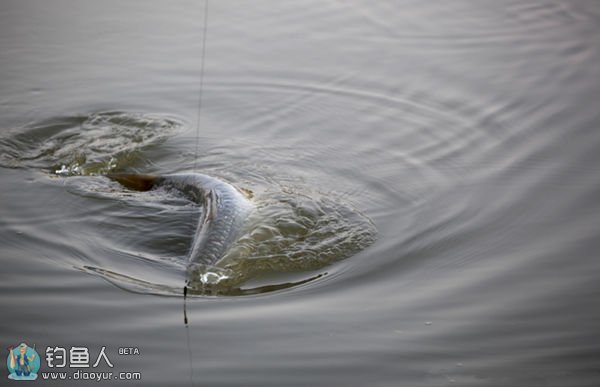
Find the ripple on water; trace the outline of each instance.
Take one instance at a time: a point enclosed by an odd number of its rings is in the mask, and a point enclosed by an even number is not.
[[[88,188],[90,194],[112,200],[126,201],[129,210],[108,214],[101,231],[106,235],[102,239],[105,261],[81,265],[82,270],[98,275],[120,287],[135,292],[165,295],[180,295],[187,277],[189,295],[246,295],[278,290],[302,284],[325,275],[325,268],[335,262],[350,257],[372,244],[376,238],[376,229],[372,221],[348,204],[304,187],[281,187],[275,184],[263,192],[255,194],[250,200],[256,205],[237,241],[233,243],[222,258],[212,265],[187,265],[187,248],[182,248],[181,243],[191,244],[194,227],[189,227],[199,219],[203,208],[193,210],[179,192],[165,189],[141,193],[131,193],[107,179],[87,177],[78,179],[95,179],[92,185],[80,180],[73,184],[77,193],[84,193]],[[298,273],[293,282],[282,280],[287,273]],[[161,280],[155,273],[165,269],[165,277]],[[178,230],[178,234],[187,234],[187,238],[174,235],[173,230]],[[261,283],[257,285],[246,286],[248,282]],[[120,262],[113,262],[112,257],[119,257]],[[174,269],[182,275],[173,275]]]
[[[144,148],[157,143],[183,128],[183,122],[177,118],[158,114],[110,111],[55,118],[30,125],[9,132],[0,139],[0,166],[14,168],[38,168],[64,176],[101,174],[116,170],[125,165],[129,166],[143,160],[140,153]]]
[[[180,120],[155,114],[114,112],[103,112],[51,120],[22,128],[15,134],[1,138],[0,145],[5,149],[1,161],[4,166],[37,169],[47,172],[49,176],[62,176],[59,186],[85,200],[91,198],[103,201],[105,206],[101,214],[95,214],[88,225],[82,224],[78,231],[88,236],[89,251],[79,256],[74,266],[86,272],[95,274],[127,290],[150,294],[180,295],[188,272],[190,295],[246,295],[277,290],[305,283],[325,275],[325,267],[355,254],[372,244],[377,237],[374,223],[347,201],[330,192],[324,193],[301,180],[287,179],[253,167],[256,176],[240,183],[234,170],[244,175],[244,168],[232,164],[227,152],[240,150],[234,145],[219,148],[218,157],[227,167],[229,174],[221,174],[203,166],[212,162],[210,158],[200,156],[203,172],[219,177],[225,175],[227,180],[250,195],[255,207],[239,238],[219,261],[210,266],[188,265],[187,254],[194,235],[196,224],[204,209],[182,193],[163,187],[147,192],[133,192],[100,175],[108,172],[138,170],[145,157],[155,159],[148,147],[158,144],[184,126]],[[189,171],[191,166],[184,164],[178,169],[167,173]],[[284,273],[297,273],[292,282]],[[253,281],[261,285],[247,287],[247,283]]]
[[[531,4],[520,1],[496,2],[486,0],[486,6],[474,7],[468,2],[444,2],[444,6],[440,7],[438,2],[408,4],[404,3],[385,3],[371,4],[367,7],[345,5],[370,26],[369,33],[365,33],[365,39],[392,39],[405,45],[428,45],[444,48],[473,47],[531,41],[553,44],[557,41],[552,36],[559,36],[564,25],[575,25],[583,21],[594,21],[589,15],[591,10],[587,10],[576,2],[566,2],[550,1]],[[411,26],[409,30],[397,26]]]

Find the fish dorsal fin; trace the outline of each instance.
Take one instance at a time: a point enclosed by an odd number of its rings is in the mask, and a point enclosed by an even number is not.
[[[118,182],[122,185],[129,189],[140,191],[147,191],[153,188],[157,182],[159,178],[158,176],[147,175],[137,174],[108,174],[107,177],[113,180]]]

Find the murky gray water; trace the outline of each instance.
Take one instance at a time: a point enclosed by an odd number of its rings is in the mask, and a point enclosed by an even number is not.
[[[448,1],[210,2],[201,119],[198,114],[204,2],[98,1],[4,1],[0,7],[0,247],[2,261],[0,343],[8,348],[24,341],[38,349],[44,371],[52,371],[45,358],[46,347],[88,347],[93,363],[103,345],[115,368],[103,364],[87,371],[140,372],[142,381],[110,381],[122,385],[176,385],[595,386],[600,384],[599,240],[600,7],[597,1]],[[132,192],[99,175],[109,172],[163,174],[194,171],[218,177],[248,194],[260,210],[236,252],[234,269],[244,274],[242,288],[257,291],[191,295],[185,303],[189,325],[185,327],[183,298],[174,290],[185,281],[185,260],[201,209],[173,190]],[[119,355],[118,347],[138,347],[140,355]],[[75,385],[96,383],[69,379],[46,384]]]

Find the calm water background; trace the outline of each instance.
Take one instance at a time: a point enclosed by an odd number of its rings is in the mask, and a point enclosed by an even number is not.
[[[214,1],[210,5],[198,157],[195,150],[204,3],[192,1],[3,1],[0,8],[0,134],[3,140],[0,194],[1,298],[0,343],[6,347],[24,341],[35,343],[42,356],[45,346],[87,346],[94,355],[104,346],[117,371],[142,371],[142,385],[182,385],[600,386],[600,235],[600,130],[600,2],[590,1]],[[249,186],[288,185],[341,198],[372,220],[378,231],[376,244],[349,258],[322,269],[323,278],[288,290],[255,296],[200,298],[188,301],[189,328],[184,328],[182,298],[130,293],[80,269],[86,265],[110,269],[146,270],[143,261],[132,260],[132,250],[184,253],[194,226],[189,211],[141,208],[79,192],[78,181],[95,181],[92,177],[56,177],[51,157],[40,157],[39,150],[53,134],[52,124],[109,111],[171,118],[179,124],[154,133],[161,141],[141,144],[125,169],[154,173],[200,170]],[[100,159],[132,143],[123,132],[114,144],[107,138],[85,148]],[[140,356],[118,356],[117,347],[140,347]]]

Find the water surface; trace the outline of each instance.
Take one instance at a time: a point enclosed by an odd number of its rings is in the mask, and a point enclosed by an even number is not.
[[[116,371],[140,371],[143,385],[225,385],[594,386],[600,384],[599,290],[599,148],[600,9],[595,1],[274,2],[210,2],[202,108],[198,118],[204,4],[190,1],[46,2],[6,1],[0,9],[0,242],[3,267],[1,341],[5,346],[35,342],[41,355],[46,346],[88,346],[94,355],[105,345]],[[159,174],[196,171],[216,176],[263,199],[264,219],[297,218],[307,214],[332,214],[326,247],[344,246],[338,235],[366,235],[368,242],[310,267],[260,272],[247,286],[297,284],[258,294],[190,297],[186,306],[189,326],[184,325],[182,297],[107,280],[109,272],[131,275],[156,285],[182,282],[182,261],[189,248],[199,209],[174,191],[130,192],[100,176],[109,170]],[[309,257],[315,242],[300,238],[295,246],[298,260]],[[140,356],[119,356],[118,347],[139,346]]]

